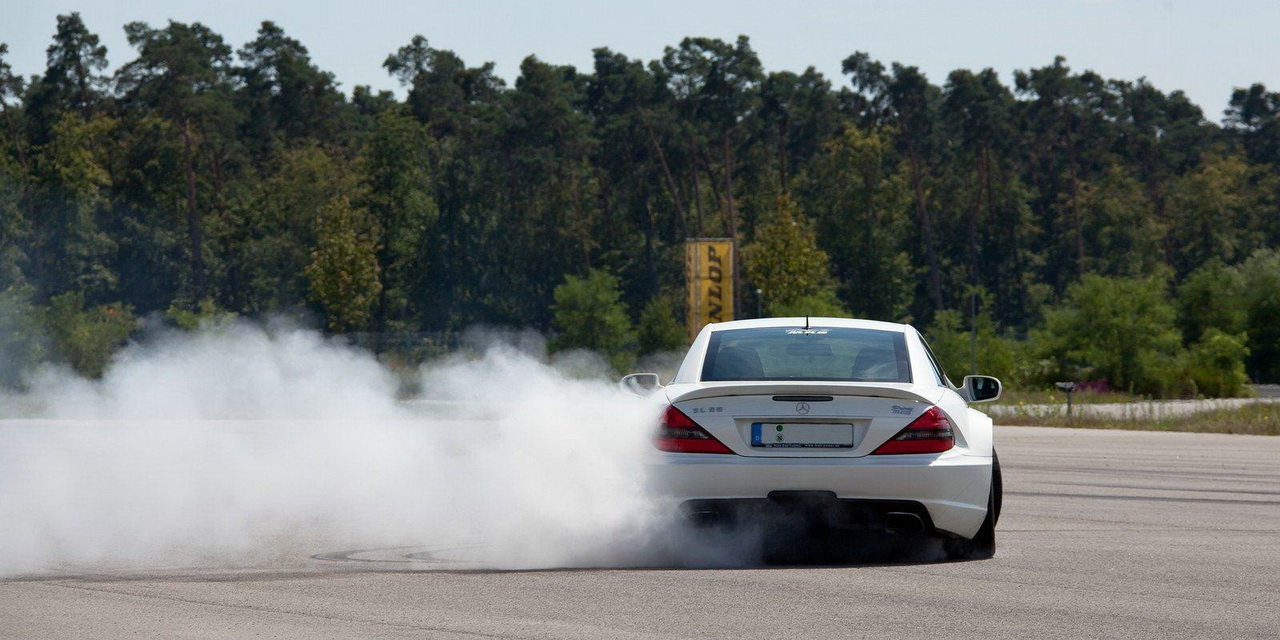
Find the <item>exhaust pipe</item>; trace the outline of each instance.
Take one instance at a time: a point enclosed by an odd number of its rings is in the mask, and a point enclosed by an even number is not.
[[[885,516],[885,527],[888,532],[895,533],[908,533],[923,532],[925,529],[925,525],[919,516],[915,514],[906,512],[888,512]]]
[[[726,520],[720,512],[707,510],[701,510],[697,511],[685,511],[686,522],[696,528],[710,528],[719,526],[725,523]]]

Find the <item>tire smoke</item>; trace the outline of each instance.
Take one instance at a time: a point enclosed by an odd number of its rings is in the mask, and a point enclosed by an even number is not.
[[[91,382],[62,371],[42,370],[26,392],[0,398],[0,576],[130,567],[194,567],[308,557],[322,551],[380,546],[481,545],[486,566],[510,568],[653,564],[653,542],[664,534],[669,507],[646,494],[644,463],[658,409],[602,378],[582,379],[569,373],[604,369],[584,354],[548,364],[535,337],[493,340],[476,354],[453,357],[409,373],[391,371],[368,353],[294,326],[240,322],[191,333],[172,333],[125,349],[102,379]],[[406,376],[421,388],[421,396],[407,402],[396,397]]]

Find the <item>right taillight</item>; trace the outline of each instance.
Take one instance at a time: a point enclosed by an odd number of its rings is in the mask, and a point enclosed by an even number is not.
[[[728,447],[715,438],[674,406],[668,406],[661,418],[654,445],[662,451],[675,452],[729,454],[733,453]]]
[[[953,425],[938,407],[932,406],[892,438],[873,451],[871,455],[886,454],[905,454],[938,453],[951,449],[954,445]]]

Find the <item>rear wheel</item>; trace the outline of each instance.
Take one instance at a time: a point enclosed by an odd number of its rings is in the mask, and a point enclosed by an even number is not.
[[[993,452],[992,480],[989,495],[987,514],[977,534],[971,539],[949,539],[944,542],[945,551],[949,559],[988,559],[995,555],[996,546],[994,530],[999,518],[1002,500],[1002,480],[998,458]]]

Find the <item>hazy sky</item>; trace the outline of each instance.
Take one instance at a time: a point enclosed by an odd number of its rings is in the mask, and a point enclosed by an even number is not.
[[[586,0],[362,2],[355,0],[214,0],[48,1],[0,0],[0,41],[10,44],[9,60],[18,73],[41,72],[57,15],[77,10],[108,47],[112,69],[135,55],[124,39],[122,25],[135,19],[162,26],[168,19],[204,22],[237,48],[252,38],[261,20],[273,20],[308,47],[317,66],[334,73],[345,91],[360,83],[383,89],[398,88],[380,66],[385,57],[420,32],[433,47],[455,50],[470,66],[493,60],[500,76],[512,82],[523,58],[531,53],[546,61],[590,70],[592,48],[604,46],[648,62],[685,36],[711,36],[729,40],[746,33],[768,70],[802,70],[810,64],[841,85],[840,60],[860,49],[878,60],[919,66],[935,84],[942,84],[950,69],[993,67],[1010,83],[1013,70],[1044,66],[1060,53],[1074,70],[1091,69],[1109,78],[1135,79],[1144,76],[1163,91],[1182,89],[1217,122],[1233,88],[1259,82],[1280,90],[1280,2],[1241,0],[978,0],[958,1],[888,0],[806,1]]]

